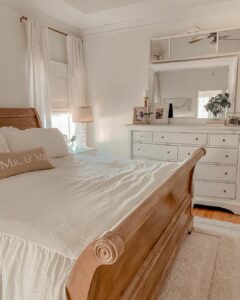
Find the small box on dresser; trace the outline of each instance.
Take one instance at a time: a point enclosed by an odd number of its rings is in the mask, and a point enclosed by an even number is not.
[[[223,126],[193,125],[174,125],[128,125],[129,135],[129,157],[132,159],[148,159],[171,162],[175,162],[182,161],[190,157],[195,150],[200,147],[204,147],[207,151],[206,155],[202,158],[196,168],[194,178],[194,203],[224,208],[230,210],[236,214],[240,214],[240,177],[239,166],[240,128]]]

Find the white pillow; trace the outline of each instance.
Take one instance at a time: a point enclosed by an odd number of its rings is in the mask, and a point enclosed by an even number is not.
[[[15,152],[20,151],[25,151],[40,147],[44,147],[47,153],[48,157],[52,158],[61,157],[67,156],[69,154],[67,145],[64,140],[64,138],[62,134],[59,130],[55,128],[48,129],[36,128],[31,129],[10,132],[4,135],[10,150]]]
[[[0,153],[5,153],[9,152],[9,149],[6,141],[3,135],[1,133],[0,135]]]
[[[0,127],[0,134],[6,134],[10,132],[14,132],[19,131],[19,129],[15,127]]]

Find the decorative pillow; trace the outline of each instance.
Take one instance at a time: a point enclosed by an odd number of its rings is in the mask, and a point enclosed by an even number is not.
[[[61,157],[67,156],[69,154],[67,145],[62,134],[59,130],[55,128],[48,129],[36,128],[32,128],[34,129],[21,130],[10,132],[4,135],[10,150],[15,152],[20,151],[24,151],[40,147],[44,147],[48,156],[48,157],[52,158]]]
[[[6,134],[10,132],[14,132],[19,131],[19,129],[15,127],[0,127],[0,134]]]
[[[6,178],[12,176],[28,172],[40,170],[45,170],[54,168],[48,159],[48,157],[44,148],[42,147],[28,151],[16,152],[0,153],[0,179]]]
[[[5,139],[3,135],[0,133],[0,153],[4,153],[9,152],[9,148],[8,147]]]

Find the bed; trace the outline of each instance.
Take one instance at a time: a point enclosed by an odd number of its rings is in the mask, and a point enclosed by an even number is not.
[[[193,218],[191,213],[192,205],[192,179],[195,165],[205,153],[205,149],[198,149],[190,159],[181,164],[162,164],[155,162],[104,161],[80,156],[80,159],[72,156],[54,161],[57,169],[49,171],[33,172],[36,174],[25,174],[7,179],[4,184],[0,182],[1,193],[9,198],[2,204],[5,210],[0,215],[0,230],[2,237],[0,244],[0,255],[4,255],[1,244],[17,243],[15,249],[31,248],[32,261],[26,258],[27,254],[23,252],[23,260],[29,262],[26,279],[21,276],[25,286],[31,283],[30,276],[36,276],[36,263],[34,263],[34,251],[40,251],[44,258],[47,252],[54,266],[48,266],[48,274],[44,279],[48,278],[46,295],[43,299],[61,299],[51,290],[57,285],[64,290],[60,298],[71,300],[157,299],[172,263],[187,233],[192,231]],[[41,121],[35,109],[0,109],[0,127],[13,126],[23,129],[41,127]],[[14,208],[14,195],[18,190],[24,193],[24,205]],[[12,263],[11,269],[13,281],[12,285],[16,284],[14,280],[24,264],[17,267],[14,263],[10,252],[9,259]],[[17,299],[16,294],[10,295],[4,290],[3,278],[0,286],[4,300]],[[31,192],[35,200],[32,202],[28,192],[21,187],[32,184]],[[52,189],[59,187],[58,198],[54,197]],[[79,218],[71,218],[74,211],[79,211]],[[56,279],[54,283],[52,274],[64,274]],[[0,265],[0,275],[3,276],[4,267]],[[41,201],[50,195],[48,201]],[[26,215],[29,222],[33,226],[28,226]],[[15,190],[9,192],[14,184]],[[37,218],[41,212],[44,217]],[[78,202],[80,192],[82,199]],[[38,281],[42,278],[39,272]],[[43,183],[39,189],[39,181]],[[36,291],[35,299],[39,299]],[[44,224],[50,224],[47,228]]]

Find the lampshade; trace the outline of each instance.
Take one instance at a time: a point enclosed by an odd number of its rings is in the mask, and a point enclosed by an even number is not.
[[[74,108],[74,109],[72,113],[72,121],[76,123],[84,123],[93,122],[93,118],[92,109],[90,106],[80,106],[82,107],[78,107]]]
[[[149,97],[149,90],[148,89],[144,89],[143,92],[143,96],[144,98]]]

